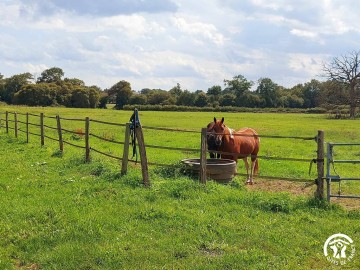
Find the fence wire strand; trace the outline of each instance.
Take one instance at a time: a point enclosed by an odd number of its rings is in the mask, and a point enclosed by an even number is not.
[[[314,159],[308,158],[297,158],[266,156],[258,155],[256,158],[266,160],[288,161],[301,162],[309,162]],[[148,148],[179,151],[199,153],[200,149],[176,147],[171,147],[155,145],[149,145],[144,145]],[[257,137],[264,138],[283,139],[316,140],[317,136],[310,137],[294,136],[268,135],[254,135]],[[200,134],[200,131],[192,130],[169,128],[142,126],[143,129],[163,131],[174,132],[182,132],[187,133]],[[259,175],[258,178],[268,179],[294,181],[301,182],[309,182],[309,179],[298,179],[282,177],[266,176]],[[111,139],[110,139],[91,133],[89,135],[100,140],[117,144],[123,145],[126,143]],[[123,158],[112,155],[91,147],[90,150],[102,155],[118,160],[122,161]],[[57,117],[61,120],[74,121],[80,121],[85,122],[85,119],[79,118],[63,118],[59,116],[46,116],[44,114],[44,118],[57,119]],[[127,125],[123,124],[92,119],[90,119],[91,122],[109,125],[124,127]],[[210,150],[209,152],[225,155],[237,156],[240,158],[245,158],[245,156],[234,153]],[[165,164],[154,162],[148,162],[148,165],[153,166],[172,167],[181,165]],[[40,115],[29,113],[23,114],[25,113],[8,112],[8,114],[40,117]],[[84,136],[85,132],[79,132],[61,128],[62,131],[82,136]],[[63,139],[63,143],[64,143],[77,148],[86,149],[86,147],[74,144]],[[18,128],[18,131],[36,136],[41,137],[42,135]],[[41,125],[29,122],[19,121],[18,119],[17,123],[27,124],[32,126],[41,127]],[[233,136],[254,137],[253,135],[246,135],[233,133]],[[44,134],[43,137],[54,141],[59,141],[59,139],[53,138]],[[53,130],[57,130],[57,128],[47,125],[43,125],[44,128],[48,128]],[[3,120],[13,123],[17,121],[10,119]],[[14,127],[7,126],[8,129],[15,130]],[[129,162],[137,163],[139,162],[129,159]],[[245,176],[245,174],[238,173],[235,175],[241,175]],[[0,112],[0,115],[7,115],[5,113]],[[248,157],[254,157],[256,156],[248,155]],[[5,127],[2,123],[0,127]]]
[[[94,134],[92,133],[89,134],[89,135],[101,140],[113,143],[118,144],[124,145],[126,143],[118,141],[110,139],[105,138]]]
[[[315,140],[316,138],[316,136],[311,137],[293,136],[270,135],[253,135],[235,134],[234,132],[233,136],[252,137],[268,138],[285,139],[290,139],[309,140]],[[180,129],[168,128],[154,127],[146,126],[142,126],[142,128],[146,129],[163,131],[176,132],[182,132],[198,134],[202,132],[199,131],[193,130]]]
[[[61,129],[61,130],[66,132],[78,135],[83,136],[86,134],[82,132],[80,132],[74,131],[62,128]]]
[[[85,119],[77,118],[65,118],[61,117],[60,119],[62,120],[71,121],[81,121],[85,122]]]
[[[108,122],[92,119],[89,120],[92,122],[104,124],[118,126],[124,127],[127,125],[125,124],[121,124],[112,122]]]
[[[63,140],[63,143],[70,145],[74,147],[81,148],[82,149],[86,149],[86,147],[77,145],[69,142],[65,140]]]
[[[92,147],[90,147],[90,150],[105,156],[115,159],[122,161],[124,159],[104,152],[98,150]]]
[[[45,138],[55,141],[59,141],[59,140],[46,135],[44,135]]]
[[[57,130],[57,128],[50,126],[46,125],[42,125],[45,127],[50,129]]]
[[[179,151],[192,152],[200,152],[200,150],[199,149],[187,148],[170,147],[163,146],[151,145],[146,144],[145,147],[150,148],[158,149],[171,150]]]

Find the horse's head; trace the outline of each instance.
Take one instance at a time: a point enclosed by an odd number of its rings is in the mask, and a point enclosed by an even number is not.
[[[214,131],[215,139],[215,144],[218,146],[220,146],[222,143],[225,130],[224,119],[224,117],[223,116],[221,120],[217,120],[214,116],[214,124],[212,130]]]
[[[215,142],[216,138],[216,135],[213,129],[215,123],[214,122],[210,122],[207,126],[207,140],[208,150],[213,150],[217,151],[219,150],[218,147]],[[210,158],[216,158],[216,155],[214,153],[210,152]]]

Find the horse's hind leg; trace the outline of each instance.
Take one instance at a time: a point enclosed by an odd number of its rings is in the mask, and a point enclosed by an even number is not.
[[[247,182],[247,184],[248,184],[252,185],[253,183],[253,178],[255,165],[255,161],[252,161],[251,163],[251,167],[250,176]]]
[[[247,158],[245,158],[243,159],[245,164],[247,175],[247,179],[246,184],[252,184],[252,177],[251,173],[249,178],[249,163]]]
[[[257,162],[257,158],[253,159],[252,157],[251,162],[251,166],[250,177],[248,179],[247,184],[251,184],[252,186],[253,182],[253,176],[255,172],[255,167],[258,161]]]

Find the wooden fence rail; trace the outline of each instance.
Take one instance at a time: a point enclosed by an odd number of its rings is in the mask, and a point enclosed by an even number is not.
[[[54,116],[47,116],[42,113],[38,114],[9,112],[4,113],[0,113],[0,128],[4,127],[2,123],[3,119],[2,115],[5,115],[5,125],[6,133],[9,133],[9,129],[13,129],[15,137],[18,138],[18,131],[26,134],[26,141],[29,142],[29,135],[39,136],[41,146],[45,146],[45,138],[54,141],[58,141],[60,153],[64,151],[64,144],[85,150],[85,162],[91,162],[91,151],[99,154],[121,161],[121,175],[127,174],[128,162],[138,163],[136,161],[129,159],[130,131],[130,123],[123,124],[92,119],[88,117],[84,118],[65,118],[58,115]],[[200,153],[200,182],[206,184],[206,175],[207,152],[209,152],[207,148],[207,132],[205,128],[200,131],[143,126],[134,127],[139,147],[142,174],[144,186],[150,186],[150,182],[148,172],[148,165],[163,166],[172,166],[174,165],[163,164],[152,162],[148,162],[146,154],[146,148],[191,152]],[[143,128],[154,130],[174,132],[184,132],[197,134],[201,134],[201,142],[200,149],[172,147],[145,144],[143,133]],[[272,135],[258,135],[263,138],[286,139],[315,140],[317,144],[317,159],[305,159],[282,157],[256,156],[261,159],[301,162],[307,162],[312,161],[317,164],[317,177],[316,182],[317,186],[316,197],[320,199],[324,199],[324,132],[319,130],[317,136],[313,137],[286,136]],[[119,141],[103,137],[90,132],[90,126],[92,122],[107,125],[125,127],[125,131],[124,142]],[[118,157],[99,150],[91,146],[91,137],[108,142],[123,145],[123,153],[122,157]],[[84,122],[84,132],[66,129],[62,127],[62,121],[73,121]],[[84,145],[78,145],[63,139],[63,132],[84,136]],[[45,129],[56,130],[59,137],[55,138],[45,135]],[[56,119],[56,127],[45,125],[45,119]],[[39,128],[39,134],[30,131],[28,126],[33,126]],[[30,116],[39,118],[39,123],[37,124],[29,121]],[[230,155],[239,155],[236,153],[228,153],[217,151],[211,151],[211,152]],[[27,116],[25,121],[18,121],[18,115]],[[19,128],[18,123],[25,124],[25,130]],[[281,177],[262,176],[267,178],[286,179]],[[14,120],[8,118],[10,114],[14,115]],[[14,127],[10,127],[9,122],[14,123]],[[292,180],[287,177],[286,180]]]
[[[137,163],[137,161],[129,159],[130,131],[129,123],[125,124],[122,124],[91,119],[87,116],[85,119],[77,118],[65,118],[58,115],[54,116],[47,116],[43,113],[38,114],[10,112],[6,111],[5,113],[0,113],[0,128],[3,128],[3,120],[2,116],[5,115],[5,125],[6,133],[9,133],[9,130],[14,130],[15,137],[18,138],[18,132],[25,133],[26,135],[26,141],[28,144],[30,135],[40,137],[40,145],[45,146],[45,139],[59,142],[59,151],[64,152],[64,144],[85,150],[85,162],[91,162],[91,151],[117,160],[121,161],[121,174],[127,174],[128,162]],[[124,142],[113,140],[97,135],[90,133],[90,122],[123,127],[126,127]],[[123,153],[122,157],[114,156],[91,147],[90,142],[91,136],[100,140],[123,145]],[[141,159],[142,159],[142,170],[147,170],[147,160],[146,153],[144,150],[145,145],[142,132],[138,127],[136,132],[138,136]],[[84,122],[84,132],[62,128],[62,120],[67,121],[73,121]],[[63,132],[84,136],[84,145],[78,145],[63,139]],[[56,130],[58,137],[56,138],[46,135],[46,129]],[[143,172],[144,177],[143,182],[144,186],[150,186],[150,181],[147,172]],[[56,128],[45,123],[45,119],[56,119]],[[29,126],[37,127],[40,133],[37,133],[30,131]],[[34,117],[38,118],[39,123],[30,122],[30,117]],[[18,115],[24,116],[26,117],[25,121],[18,120]],[[19,123],[25,125],[25,130],[19,128]],[[14,120],[10,119],[9,115],[14,115]],[[9,123],[14,123],[13,126],[9,126]]]

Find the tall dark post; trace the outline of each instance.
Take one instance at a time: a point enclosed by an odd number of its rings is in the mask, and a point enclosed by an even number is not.
[[[202,128],[201,133],[201,145],[200,164],[200,181],[202,184],[206,184],[206,175],[207,157],[207,128]]]
[[[5,116],[5,121],[6,133],[9,133],[9,122],[8,119],[9,121],[8,116],[9,114],[7,110]]]
[[[144,139],[142,127],[140,126],[136,127],[135,126],[135,131],[138,143],[140,156],[141,162],[142,171],[143,183],[145,187],[149,187],[150,185],[150,183],[148,169],[147,157],[146,152]]]
[[[318,174],[317,181],[316,198],[323,200],[324,198],[324,150],[324,131],[320,130],[318,131],[317,140],[317,172]]]
[[[57,128],[59,141],[59,149],[62,153],[63,151],[63,142],[62,133],[61,124],[60,117],[58,114],[56,117],[57,124]]]
[[[90,145],[89,140],[90,130],[89,132],[90,125],[90,121],[89,117],[86,117],[85,120],[85,147],[86,151],[85,158],[86,162],[90,162]]]
[[[26,142],[29,143],[29,113],[26,113]]]
[[[15,138],[18,138],[18,123],[17,112],[14,112],[14,130]]]
[[[41,142],[41,146],[44,146],[44,113],[40,113],[40,128]]]
[[[124,146],[123,151],[122,166],[121,170],[121,174],[124,175],[127,173],[128,159],[129,152],[130,134],[130,124],[128,123],[126,124],[125,135]]]

